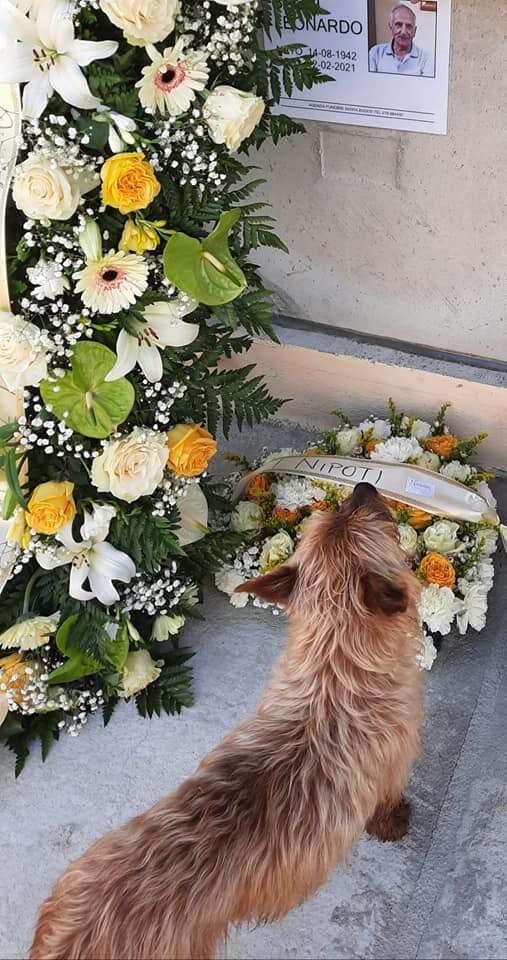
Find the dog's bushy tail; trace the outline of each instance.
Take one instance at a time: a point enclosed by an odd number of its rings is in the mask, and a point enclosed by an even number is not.
[[[336,792],[335,784],[325,787],[315,763],[302,748],[304,737],[292,726],[285,733],[283,750],[279,731],[257,719],[232,733],[204,762],[197,772],[173,795],[98,842],[67,870],[42,908],[29,960],[203,960],[214,957],[225,939],[230,925],[245,920],[275,920],[311,894],[325,879],[332,860],[340,859],[340,851],[330,849],[329,801]],[[361,831],[365,814],[355,810],[350,816],[349,829],[341,832],[341,842],[346,850]]]

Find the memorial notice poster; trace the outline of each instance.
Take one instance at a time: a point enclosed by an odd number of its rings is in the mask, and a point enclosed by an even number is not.
[[[297,43],[301,49],[296,52],[311,54],[322,73],[331,76],[331,81],[303,91],[294,89],[289,97],[284,92],[278,111],[297,118],[437,134],[446,134],[447,124],[451,0],[402,0],[401,4],[390,0],[321,0],[321,5],[329,12],[304,20],[299,18],[293,30],[284,19],[281,39],[275,43]],[[266,47],[275,45],[274,34],[271,41],[266,40]]]

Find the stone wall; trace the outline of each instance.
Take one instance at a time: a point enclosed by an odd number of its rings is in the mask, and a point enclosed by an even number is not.
[[[495,0],[453,0],[449,133],[448,137],[307,122],[308,134],[261,153],[264,175],[269,178],[265,196],[273,203],[282,234],[292,250],[289,258],[266,250],[263,261],[266,283],[277,291],[281,313],[354,330],[507,361],[507,326],[505,322],[505,158],[507,154],[507,85],[504,59],[507,8]]]

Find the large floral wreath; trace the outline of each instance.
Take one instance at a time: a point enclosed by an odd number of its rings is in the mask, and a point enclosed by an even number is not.
[[[271,302],[249,253],[261,245],[284,249],[260,203],[248,199],[262,181],[251,179],[237,152],[303,129],[300,124],[272,112],[284,85],[308,86],[321,79],[310,58],[297,56],[292,48],[263,50],[258,33],[318,10],[315,0],[247,1],[193,0],[2,0],[0,12],[0,84],[9,84],[13,105],[2,112],[0,183],[4,196],[12,175],[8,240],[9,292],[2,290],[0,318],[1,453],[3,516],[0,526],[0,737],[16,754],[19,773],[33,738],[41,740],[44,754],[63,729],[74,735],[101,706],[107,721],[119,699],[134,697],[141,715],[175,711],[190,702],[188,652],[177,647],[177,635],[199,601],[202,575],[216,568],[236,538],[210,533],[207,513],[220,503],[205,470],[216,451],[216,427],[258,422],[280,407],[249,367],[221,371],[219,359],[247,351],[253,334],[271,334]],[[16,133],[18,84],[23,84],[23,124]],[[4,416],[6,391],[11,394],[11,416]]]
[[[489,593],[494,581],[493,555],[497,549],[498,531],[493,523],[456,522],[392,500],[389,505],[398,522],[400,542],[412,567],[424,585],[420,608],[426,643],[420,654],[420,665],[430,670],[442,637],[449,634],[453,625],[464,635],[470,628],[479,632],[485,627]],[[234,592],[236,586],[271,569],[288,558],[294,550],[308,517],[316,510],[337,510],[352,491],[349,486],[268,472],[252,477],[231,515],[230,529],[244,535],[246,541],[215,575],[216,586],[230,596],[230,602],[237,607],[247,606],[249,594]],[[466,461],[485,435],[462,441],[450,431],[446,423],[447,405],[442,406],[432,423],[400,413],[390,401],[390,415],[387,420],[372,416],[355,426],[340,413],[338,428],[325,432],[306,453],[364,457],[379,461],[416,464],[476,490],[492,505],[496,503],[487,482],[492,476]],[[243,471],[248,471],[298,451],[286,449],[268,455],[266,450],[254,465],[234,456]],[[256,598],[251,598],[254,605],[269,608],[277,615],[281,609]],[[232,491],[238,478],[236,474],[230,481]]]

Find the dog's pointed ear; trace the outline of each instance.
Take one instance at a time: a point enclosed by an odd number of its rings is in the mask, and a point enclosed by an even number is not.
[[[295,565],[284,564],[278,566],[269,573],[246,582],[237,587],[234,592],[246,592],[258,597],[268,602],[286,605],[289,601],[295,584],[297,573]]]
[[[404,584],[394,582],[376,573],[367,573],[363,578],[364,602],[367,608],[373,613],[380,613],[389,616],[399,613],[404,613],[407,609],[409,600],[407,590]]]

